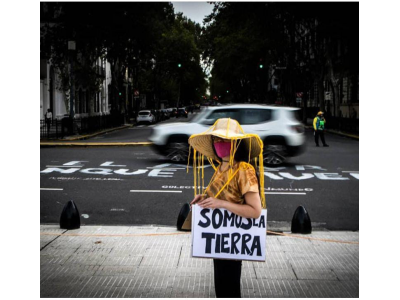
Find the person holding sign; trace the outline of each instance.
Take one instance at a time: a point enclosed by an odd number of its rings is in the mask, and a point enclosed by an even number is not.
[[[193,161],[195,196],[190,205],[196,204],[205,209],[225,209],[243,218],[252,218],[256,219],[260,217],[262,209],[266,207],[264,193],[263,154],[263,144],[258,134],[246,134],[236,120],[228,118],[219,119],[204,133],[192,135],[189,139],[190,150],[193,149],[194,157]],[[236,260],[214,259],[214,279],[216,295],[219,298],[240,298],[240,284],[242,261]],[[207,189],[204,189],[204,156],[208,159],[215,171]],[[260,180],[258,180],[255,168],[258,162],[259,176]],[[217,168],[213,162],[219,163]],[[200,189],[201,181],[203,188]]]

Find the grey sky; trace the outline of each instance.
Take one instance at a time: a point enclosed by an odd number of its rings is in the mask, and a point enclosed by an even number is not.
[[[185,16],[201,25],[203,25],[203,20],[205,16],[210,14],[212,12],[213,6],[212,4],[208,4],[207,2],[172,2],[173,5],[176,13],[178,12],[182,12],[184,16]]]

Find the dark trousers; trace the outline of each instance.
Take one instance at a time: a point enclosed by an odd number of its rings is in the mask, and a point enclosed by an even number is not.
[[[214,280],[216,296],[218,298],[241,298],[241,294],[240,283],[241,275],[242,261],[230,260],[226,260],[214,259]]]
[[[318,130],[314,131],[315,133],[315,141],[316,145],[319,145],[319,137],[320,137],[323,144],[323,145],[327,145],[326,144],[324,136],[324,131],[322,130]]]

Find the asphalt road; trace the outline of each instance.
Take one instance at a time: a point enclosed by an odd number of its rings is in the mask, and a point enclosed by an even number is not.
[[[148,146],[131,147],[41,148],[40,174],[41,178],[41,213],[40,220],[42,224],[58,224],[64,204],[73,199],[81,213],[81,225],[141,225],[145,224],[166,225],[175,225],[180,208],[186,202],[190,202],[194,195],[192,168],[187,174],[186,165],[173,164],[157,154]],[[268,222],[285,222],[290,224],[295,209],[300,205],[305,206],[315,226],[332,230],[359,230],[359,145],[358,141],[331,134],[325,134],[330,148],[314,147],[312,132],[307,130],[307,151],[299,157],[292,158],[278,169],[267,169],[265,179],[266,197],[268,212]],[[135,140],[149,135],[150,128],[145,126],[140,128],[126,129],[110,134],[106,141],[126,139]],[[205,168],[205,184],[212,177],[212,168]]]

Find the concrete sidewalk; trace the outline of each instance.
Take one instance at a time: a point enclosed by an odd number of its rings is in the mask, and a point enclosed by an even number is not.
[[[75,230],[61,230],[58,225],[41,225],[40,245],[41,271],[40,275],[41,297],[127,297],[204,298],[215,297],[212,259],[190,258],[191,243],[190,233],[181,232],[172,227],[150,226],[85,226]],[[309,235],[290,236],[268,235],[266,244],[267,262],[243,262],[241,285],[243,298],[274,297],[295,297],[299,298],[312,297],[359,297],[359,232],[315,231]]]

